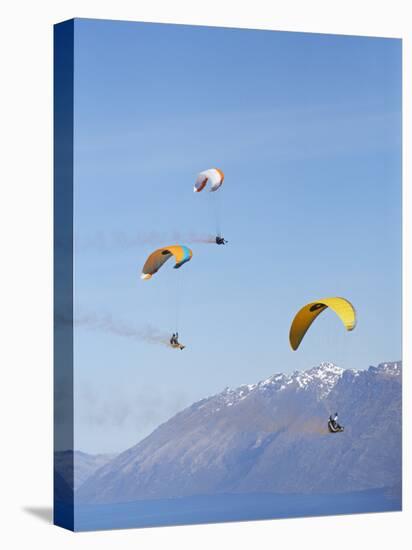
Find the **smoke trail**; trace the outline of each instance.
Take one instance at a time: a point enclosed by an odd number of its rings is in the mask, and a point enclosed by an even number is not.
[[[280,432],[307,435],[325,435],[330,434],[326,424],[325,418],[314,416],[305,419],[298,417],[292,413],[289,418],[287,414],[282,418],[276,418],[266,417],[265,414],[261,415],[257,413],[255,422],[260,432],[270,434]]]
[[[170,336],[166,332],[149,325],[137,328],[121,320],[115,319],[110,314],[100,315],[93,313],[82,313],[75,316],[72,322],[70,318],[63,315],[58,315],[55,321],[57,326],[70,326],[72,325],[100,332],[112,334],[117,336],[134,340],[147,342],[153,344],[157,344],[169,346],[169,340]]]
[[[326,418],[312,417],[300,423],[294,427],[293,431],[298,432],[304,434],[310,434],[325,435],[330,434],[326,424]]]
[[[177,243],[188,244],[196,243],[209,244],[215,243],[215,237],[209,234],[195,233],[183,233],[175,231],[168,233],[151,232],[147,233],[141,233],[134,235],[119,232],[108,235],[102,232],[84,238],[78,235],[75,238],[75,244],[77,249],[81,251],[90,251],[94,250],[102,252],[108,252],[112,250],[124,250],[138,248],[147,245],[151,245],[154,247],[159,247]]]
[[[192,235],[188,237],[187,241],[189,244],[194,243],[215,244],[216,244],[216,237],[209,235],[202,236],[200,235]]]

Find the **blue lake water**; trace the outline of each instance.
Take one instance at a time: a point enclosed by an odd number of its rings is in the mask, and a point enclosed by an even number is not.
[[[239,494],[205,495],[173,499],[151,500],[124,503],[75,506],[75,531],[84,531],[108,529],[165,526],[268,519],[378,512],[399,511],[402,505],[400,491],[389,491],[385,488],[366,491],[336,494]],[[64,523],[65,512],[69,513],[61,503],[56,503],[55,516],[61,517],[60,524]]]

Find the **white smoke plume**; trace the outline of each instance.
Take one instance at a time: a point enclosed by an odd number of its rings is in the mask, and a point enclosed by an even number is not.
[[[169,346],[170,335],[165,331],[163,331],[150,325],[136,327],[122,320],[116,319],[110,314],[101,315],[94,313],[80,313],[75,316],[72,321],[69,316],[61,315],[56,315],[55,322],[57,327],[69,326],[72,324],[77,327],[83,327],[87,329],[115,335],[124,338],[140,341],[144,341],[153,344],[157,344]]]
[[[193,244],[197,243],[210,244],[215,243],[215,236],[209,234],[195,233],[183,233],[177,232],[164,233],[150,232],[133,235],[120,232],[110,234],[100,233],[88,237],[84,237],[77,235],[75,238],[75,245],[78,250],[83,251],[87,251],[96,250],[102,252],[121,249],[121,250],[138,248],[147,245],[151,245],[155,247],[167,246],[173,244]]]

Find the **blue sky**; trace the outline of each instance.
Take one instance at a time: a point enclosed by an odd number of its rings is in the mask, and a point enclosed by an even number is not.
[[[114,321],[141,330],[148,325],[167,331],[175,330],[175,303],[179,301],[179,330],[187,349],[182,353],[80,324],[75,333],[76,448],[90,452],[119,451],[133,444],[184,406],[229,386],[255,382],[276,372],[306,369],[326,359],[347,368],[360,368],[401,357],[401,41],[388,39],[88,20],[75,20],[75,312]],[[296,353],[289,350],[288,331],[294,312],[307,301],[337,294],[350,299],[359,313],[357,330],[348,334],[329,311],[320,317]],[[144,260],[153,249],[180,241],[193,249],[193,260],[175,272],[169,264],[149,282],[139,280]],[[191,192],[198,171],[215,166],[225,171],[225,184],[215,196]],[[210,200],[218,199],[222,232],[230,242],[226,248],[193,242],[193,236],[212,235],[216,228]]]

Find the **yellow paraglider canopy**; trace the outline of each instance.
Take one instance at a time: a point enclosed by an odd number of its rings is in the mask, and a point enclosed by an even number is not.
[[[346,299],[339,297],[331,297],[307,304],[301,308],[294,318],[291,326],[289,336],[290,344],[293,350],[297,350],[308,329],[319,314],[329,307],[338,315],[345,327],[349,331],[354,330],[356,323],[356,312],[352,304]]]

